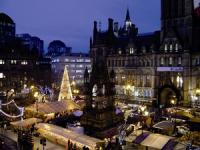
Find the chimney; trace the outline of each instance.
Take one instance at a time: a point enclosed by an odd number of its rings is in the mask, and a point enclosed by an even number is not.
[[[95,20],[94,22],[93,34],[93,38],[94,44],[96,42],[97,34],[98,30],[97,32],[97,22]]]
[[[114,22],[114,32],[118,32],[118,22]]]
[[[98,22],[94,21],[94,24],[93,33],[95,33],[96,35],[97,31],[97,23]]]
[[[113,32],[113,19],[109,18],[108,21],[108,30],[109,32]]]

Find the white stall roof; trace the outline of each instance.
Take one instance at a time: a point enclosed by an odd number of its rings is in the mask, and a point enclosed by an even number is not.
[[[97,143],[102,143],[103,141],[99,139],[88,136],[87,135],[79,134],[75,132],[58,126],[50,124],[44,123],[40,123],[36,125],[36,127],[38,130],[42,130],[42,133],[40,131],[40,134],[48,134],[48,133],[53,134],[56,139],[56,135],[57,137],[61,137],[66,140],[67,142],[69,138],[69,140],[79,144],[87,146],[91,148],[92,149],[94,149]]]
[[[80,109],[80,107],[74,102],[70,100],[65,100],[67,101],[60,101],[52,102],[44,103],[40,103],[32,105],[31,106],[26,108],[26,110],[32,111],[36,112],[38,108],[38,112],[46,114],[54,113],[58,113],[66,111],[70,111],[76,109]]]
[[[162,121],[158,123],[153,126],[155,128],[157,128],[163,130],[170,130],[174,128],[174,123],[170,121]]]
[[[159,134],[150,134],[148,137],[141,142],[141,145],[154,148],[158,149],[162,149],[168,142],[170,139],[174,139],[172,137]]]
[[[37,123],[42,122],[42,120],[37,118],[29,118],[27,119],[13,122],[9,123],[15,127],[19,127],[17,128],[23,127],[27,127]]]

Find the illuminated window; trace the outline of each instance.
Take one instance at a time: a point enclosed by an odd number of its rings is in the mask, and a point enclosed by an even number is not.
[[[76,66],[73,64],[71,64],[70,67],[73,68]]]
[[[177,78],[177,87],[182,88],[183,84],[183,78],[182,77],[178,75]]]
[[[78,59],[75,61],[80,62],[84,62],[83,59]]]
[[[0,64],[5,64],[5,61],[4,60],[0,60]]]
[[[0,73],[0,79],[4,78],[4,74],[2,73]]]
[[[173,58],[171,57],[169,57],[169,65],[172,65],[173,63]]]
[[[176,42],[175,48],[176,52],[177,52],[179,48],[178,49],[179,46]]]
[[[122,52],[120,49],[118,52],[121,56]]]
[[[59,62],[61,60],[57,59],[55,59],[51,62]]]
[[[65,62],[69,62],[69,58],[68,60],[66,57]]]
[[[165,64],[164,59],[165,58],[161,57],[161,60],[160,64],[163,65]]]
[[[91,65],[87,65],[87,68],[91,68]]]
[[[122,76],[122,79],[126,79],[126,77],[124,76]]]
[[[133,54],[134,53],[134,49],[132,48],[130,48],[130,54]]]
[[[165,44],[164,49],[166,52],[168,49],[167,44]]]
[[[11,60],[11,64],[17,64],[17,61],[15,60]]]
[[[23,61],[22,60],[21,65],[27,65],[29,63],[27,61]]]
[[[173,45],[171,43],[170,45],[170,51],[174,50],[173,49]]]
[[[84,71],[82,70],[76,70],[76,73],[82,73]]]
[[[83,65],[81,63],[80,65],[76,65],[76,67],[83,68]]]
[[[178,57],[178,65],[181,65],[182,63],[182,58],[180,57]]]
[[[71,62],[75,62],[75,59],[71,59]]]
[[[89,59],[85,59],[85,62],[91,62],[91,60]]]

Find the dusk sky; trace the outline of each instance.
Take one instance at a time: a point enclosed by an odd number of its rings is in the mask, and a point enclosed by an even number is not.
[[[107,19],[110,17],[117,21],[122,25],[124,21],[127,7],[129,8],[132,21],[134,22],[139,29],[139,33],[150,32],[160,29],[160,0],[13,0],[0,0],[0,12],[3,12],[9,15],[13,19],[16,24],[16,33],[29,33],[34,36],[37,36],[44,40],[45,48],[46,49],[50,41],[55,40],[62,40],[67,46],[71,46],[74,52],[88,52],[89,48],[89,39],[92,34],[93,24],[93,20],[101,21],[102,25],[102,30],[107,29]]]

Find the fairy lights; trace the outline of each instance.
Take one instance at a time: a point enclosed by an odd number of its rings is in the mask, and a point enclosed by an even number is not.
[[[1,113],[6,116],[10,118],[18,118],[23,116],[24,114],[24,107],[21,107],[17,106],[17,105],[14,100],[11,100],[10,102],[3,104],[1,103],[1,99],[0,101],[0,113]],[[12,104],[12,102],[15,106],[20,112],[18,115],[12,115],[8,114],[2,110],[2,106],[6,106]]]

